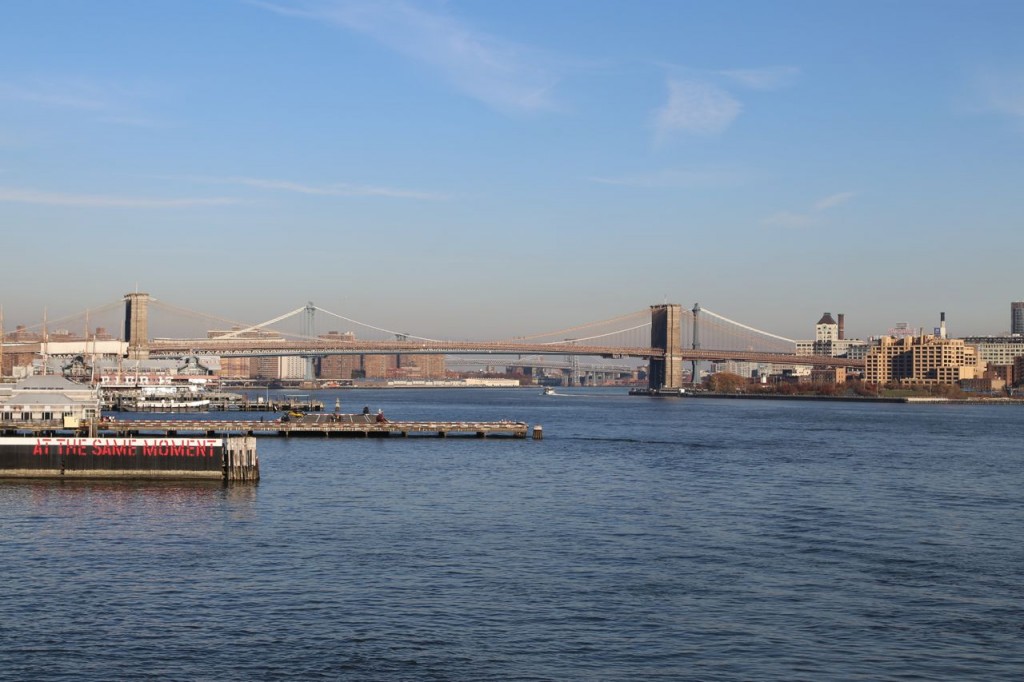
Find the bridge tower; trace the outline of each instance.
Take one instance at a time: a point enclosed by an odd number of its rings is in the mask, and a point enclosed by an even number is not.
[[[649,359],[649,389],[654,390],[676,390],[682,388],[682,370],[683,362],[681,352],[681,306],[676,304],[651,305],[651,347],[664,350],[664,357]]]
[[[149,293],[127,293],[124,298],[125,302],[125,315],[124,338],[128,345],[128,352],[127,357],[131,359],[145,359],[149,357],[148,312]]]
[[[700,349],[699,324],[699,314],[701,310],[699,303],[695,303],[692,310],[693,318],[693,333],[692,348],[696,350]],[[696,386],[700,381],[700,375],[698,365],[698,361],[694,359],[691,366],[691,385]]]
[[[310,340],[316,337],[316,328],[315,317],[316,307],[312,301],[309,301],[304,310],[304,315],[302,322],[301,334]],[[305,368],[304,379],[308,381],[314,379],[316,375],[315,359],[312,355],[305,358]]]

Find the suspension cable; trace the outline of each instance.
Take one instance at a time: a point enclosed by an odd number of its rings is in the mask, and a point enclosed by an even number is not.
[[[324,309],[318,306],[314,306],[315,309],[342,320],[384,333],[390,334],[399,337],[405,337],[427,342],[441,343],[441,340],[418,336],[386,329],[378,327],[362,322],[344,316]]]
[[[731,324],[756,333],[765,336],[789,343],[796,344],[795,340],[784,337],[760,330],[727,318],[705,308],[701,308],[701,312],[706,313],[714,317]]]
[[[601,325],[609,324],[641,315],[648,315],[649,311],[640,310],[642,311],[636,311],[602,321],[587,323],[564,329],[550,332],[542,333],[519,337],[515,337],[511,340],[518,341],[522,341],[558,335],[563,335],[575,331]]]

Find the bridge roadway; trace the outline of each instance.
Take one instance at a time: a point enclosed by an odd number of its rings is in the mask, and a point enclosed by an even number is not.
[[[321,356],[334,355],[440,354],[451,355],[544,355],[655,359],[664,358],[665,352],[661,348],[601,346],[565,343],[468,342],[446,341],[417,342],[411,341],[346,341],[322,340],[292,341],[276,339],[154,339],[147,346],[151,358],[179,358],[203,354],[225,357]],[[802,366],[865,368],[865,360],[766,352],[683,348],[678,355],[681,361],[730,361]],[[7,343],[4,352],[41,354],[45,343]]]
[[[471,342],[443,341],[420,342],[406,341],[295,341],[252,339],[187,339],[179,340],[160,339],[149,342],[150,357],[178,357],[207,354],[226,357],[354,355],[369,354],[406,354],[529,355],[591,356],[609,358],[635,357],[644,359],[664,358],[664,349],[645,347],[616,347],[561,343]],[[863,359],[834,358],[827,356],[799,355],[783,353],[703,349],[680,349],[679,356],[682,361],[733,361],[772,364],[859,368],[866,366]]]

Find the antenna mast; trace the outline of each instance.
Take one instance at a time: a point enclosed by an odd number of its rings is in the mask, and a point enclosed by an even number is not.
[[[43,377],[47,375],[48,363],[48,342],[47,319],[47,308],[44,307],[43,323],[42,348],[43,362],[42,373]]]

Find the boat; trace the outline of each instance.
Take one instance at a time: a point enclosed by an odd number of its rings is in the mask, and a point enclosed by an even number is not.
[[[210,408],[211,401],[200,388],[192,386],[142,386],[134,389],[130,392],[120,392],[114,395],[109,408],[116,411],[139,412],[184,412],[205,411]]]
[[[141,412],[182,412],[205,411],[209,409],[211,401],[207,399],[178,399],[171,397],[140,398],[126,398],[122,400],[119,406],[120,411]]]
[[[555,391],[553,387],[548,386],[544,388],[541,394],[541,395],[546,396],[555,395]]]

